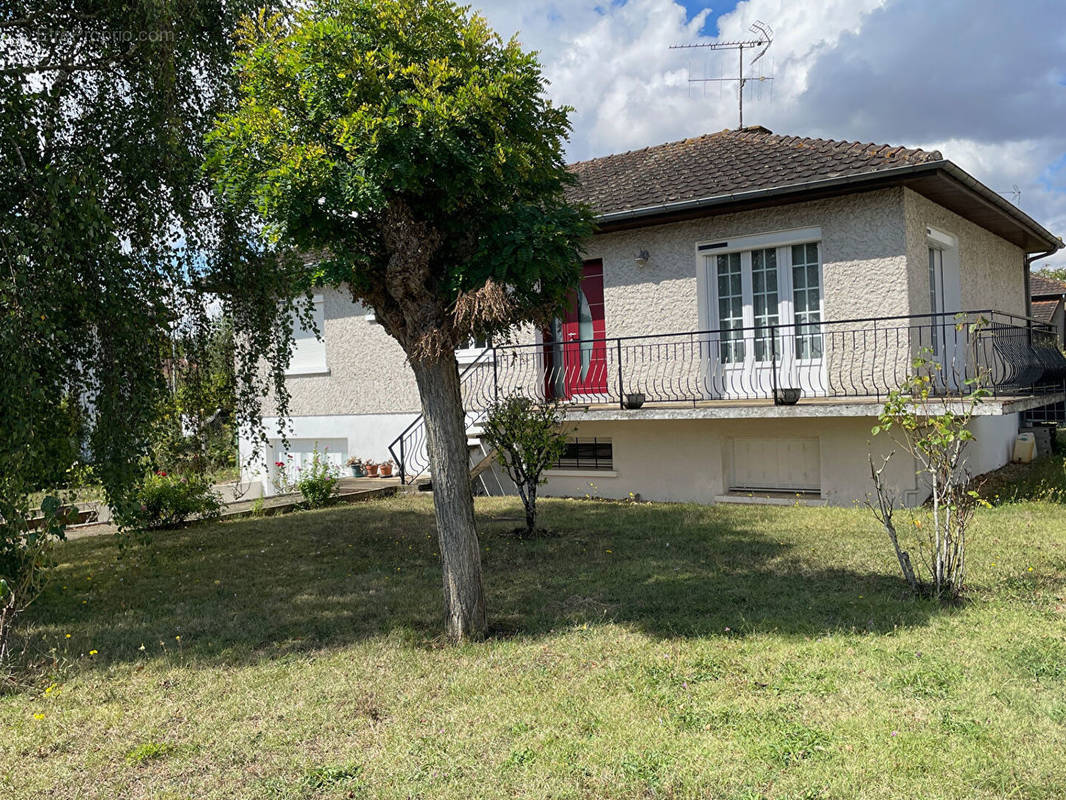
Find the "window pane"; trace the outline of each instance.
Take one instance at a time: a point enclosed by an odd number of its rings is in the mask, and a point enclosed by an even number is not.
[[[779,305],[777,286],[777,252],[775,248],[752,251],[753,304],[755,331],[754,337],[755,359],[760,362],[771,360],[773,353],[770,340],[771,336],[771,327],[779,323],[778,309]]]
[[[578,288],[579,308],[580,367],[580,381],[586,381],[591,361],[594,334],[592,317],[589,303],[584,292]]]
[[[730,363],[743,360],[743,343],[740,339],[741,333],[740,329],[743,325],[743,303],[740,253],[719,255],[716,262],[719,292],[718,300],[719,324],[721,331],[720,357],[723,363]]]
[[[823,343],[820,327],[817,323],[821,322],[820,311],[821,290],[820,283],[818,247],[817,243],[793,246],[793,286],[794,322],[796,326],[796,357],[800,359],[816,359],[822,356]]]

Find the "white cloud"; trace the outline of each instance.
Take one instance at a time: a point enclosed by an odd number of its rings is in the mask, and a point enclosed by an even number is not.
[[[699,37],[709,11],[689,20],[683,6],[670,0],[606,0],[583,2],[484,0],[477,5],[502,36],[518,31],[524,47],[539,50],[553,100],[576,107],[569,155],[576,160],[646,146],[736,126],[736,95],[732,85],[690,85],[689,78],[735,74],[735,52],[713,55],[705,51],[670,51],[670,44],[749,38],[748,26],[758,18],[774,27],[775,43],[759,67],[772,70],[774,84],[751,84],[745,100],[745,123],[765,125],[776,132],[936,148],[991,187],[1002,192],[1019,185],[1022,208],[1057,233],[1066,232],[1066,34],[1034,43],[1042,30],[1062,31],[1066,23],[1066,5],[1056,0],[1028,0],[1007,5],[997,0],[831,0],[815,3],[786,0],[747,0],[717,19],[717,38]]]

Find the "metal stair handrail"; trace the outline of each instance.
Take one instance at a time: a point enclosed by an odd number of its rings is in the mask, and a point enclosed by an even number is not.
[[[426,444],[425,414],[420,413],[388,447],[390,454],[398,466],[401,484],[408,484],[425,474],[430,465]],[[486,348],[460,372],[460,388],[464,393],[464,413],[468,407],[465,395],[474,395],[470,399],[480,401],[481,411],[472,419],[465,420],[467,431],[482,419],[489,403],[495,399],[496,391],[495,383],[496,369],[495,347],[491,346]],[[492,386],[490,395],[485,368],[492,363]]]

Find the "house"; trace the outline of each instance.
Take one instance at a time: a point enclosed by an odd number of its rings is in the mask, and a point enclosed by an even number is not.
[[[547,330],[523,332],[515,343],[459,350],[474,465],[487,466],[477,424],[491,401],[515,390],[563,402],[573,439],[565,455],[550,473],[544,494],[708,502],[748,500],[853,504],[870,491],[868,453],[884,454],[891,443],[870,433],[885,396],[906,378],[920,353],[936,362],[935,381],[947,407],[979,375],[994,389],[972,425],[976,439],[967,449],[967,470],[978,475],[1006,463],[1025,413],[1062,401],[1066,363],[1044,324],[1030,320],[1026,282],[1030,260],[1062,248],[1062,242],[1030,217],[934,151],[777,135],[759,126],[708,135],[574,164],[575,198],[592,204],[600,227],[587,244],[581,282],[570,309]],[[343,291],[324,291],[314,302],[323,339],[301,338],[288,381],[293,419],[288,464],[305,462],[316,445],[339,464],[349,454],[381,459],[392,453],[406,482],[425,480],[428,468],[417,389],[400,347]],[[904,503],[920,503],[926,495],[913,464],[897,456],[887,476]],[[477,476],[482,491],[505,491],[507,483],[491,468]],[[250,463],[245,474],[271,491],[270,469]],[[280,441],[266,463],[283,456]]]
[[[1066,282],[1043,275],[1038,272],[1033,272],[1030,276],[1030,291],[1032,315],[1034,319],[1051,326],[1061,347],[1066,349]]]

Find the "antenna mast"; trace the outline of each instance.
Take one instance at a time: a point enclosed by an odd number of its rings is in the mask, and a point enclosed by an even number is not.
[[[760,38],[747,41],[722,42],[703,44],[672,45],[669,49],[673,50],[678,49],[738,50],[739,58],[739,72],[738,77],[689,79],[689,83],[728,82],[736,81],[738,85],[738,129],[743,129],[743,94],[745,84],[752,79],[744,77],[744,49],[762,48],[751,62],[751,66],[758,61],[767,51],[772,43],[773,32],[770,26],[757,20],[748,29]],[[758,77],[759,81],[773,80],[773,77]]]

